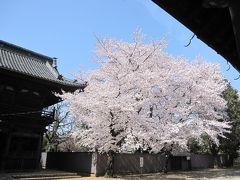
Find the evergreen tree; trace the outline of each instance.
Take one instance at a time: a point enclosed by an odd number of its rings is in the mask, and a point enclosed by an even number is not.
[[[220,153],[229,155],[230,159],[237,158],[238,156],[238,152],[240,144],[240,138],[239,140],[240,132],[240,99],[238,91],[236,90],[229,84],[227,89],[223,92],[223,97],[227,102],[227,114],[231,123],[232,127],[230,128],[231,132],[225,134],[226,138],[223,138],[219,137],[220,146],[216,146],[215,142],[214,144],[208,136],[205,137],[202,144],[199,144],[197,140],[192,139],[189,143],[188,145],[192,153],[201,153],[205,154],[206,153],[215,156]]]
[[[228,138],[220,139],[220,145],[219,147],[220,151],[226,154],[229,154],[232,158],[236,158],[238,155],[237,151],[239,150],[240,142],[240,138],[239,140],[240,134],[240,99],[238,93],[238,91],[234,89],[233,88],[230,84],[227,89],[224,91],[223,96],[224,98],[227,102],[227,107],[228,107],[227,111],[229,118],[232,122],[232,126],[231,133],[225,135]]]

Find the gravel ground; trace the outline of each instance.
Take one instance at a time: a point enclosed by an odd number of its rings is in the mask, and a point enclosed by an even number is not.
[[[194,180],[192,179],[199,180],[209,180],[207,179],[216,180],[240,180],[240,166],[236,167],[227,169],[210,169],[195,171],[188,171],[170,172],[167,174],[160,173],[152,174],[134,175],[122,176],[118,176],[114,178],[96,177],[83,177],[79,176],[75,177],[69,177],[64,179],[63,177],[59,178],[59,179],[64,180],[70,180],[68,179],[76,180],[160,180],[191,180],[189,179]],[[0,174],[0,180],[12,180],[10,174]],[[27,180],[25,179],[32,180],[39,180],[39,178],[17,178],[20,180]],[[46,172],[51,173],[55,173],[57,172],[52,171]],[[54,179],[58,179],[56,176],[55,175]],[[46,178],[50,180],[54,178]],[[65,173],[66,175],[66,172],[62,172],[60,173]],[[45,171],[44,174],[46,173]],[[58,171],[57,174],[59,173]]]
[[[236,168],[226,169],[210,169],[198,171],[194,171],[176,172],[170,172],[167,174],[160,173],[156,174],[145,174],[141,176],[139,175],[123,176],[114,178],[94,177],[89,177],[73,178],[73,180],[141,180],[169,180],[194,180],[192,179],[199,180],[205,180],[209,179],[214,180],[240,180],[240,167],[234,167]]]

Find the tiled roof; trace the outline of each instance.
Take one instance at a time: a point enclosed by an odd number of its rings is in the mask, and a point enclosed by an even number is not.
[[[54,58],[51,58],[34,52],[17,46],[0,40],[0,69],[4,69],[15,72],[19,73],[44,80],[53,82],[64,86],[76,87],[82,87],[84,86],[84,82],[78,82],[72,81],[62,77],[59,73],[56,68],[56,66],[54,63]]]

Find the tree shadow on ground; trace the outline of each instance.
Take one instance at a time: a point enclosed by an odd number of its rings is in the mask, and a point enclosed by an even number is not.
[[[229,177],[239,177],[240,180],[240,169],[238,168],[228,168],[226,169],[210,169],[199,171],[191,171],[181,172],[177,173],[181,176],[184,176],[184,178],[212,178]]]
[[[239,178],[240,180],[240,169],[238,166],[237,168],[217,169],[198,170],[192,171],[182,171],[170,172],[167,174],[160,173],[154,174],[140,175],[124,176],[120,177],[127,180],[133,179],[132,180],[136,179],[136,180],[140,179],[149,180],[161,179],[162,180],[166,179],[167,180],[178,180],[197,179],[203,179],[222,178],[231,179],[231,177],[234,178]]]

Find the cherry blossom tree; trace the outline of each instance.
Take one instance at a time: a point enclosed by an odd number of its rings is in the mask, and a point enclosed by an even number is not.
[[[74,93],[63,93],[62,98],[68,100],[70,110],[75,116],[80,126],[85,128],[75,132],[81,144],[101,153],[107,153],[109,157],[107,174],[112,175],[111,165],[113,160],[114,153],[119,152],[134,152],[140,149],[153,153],[159,153],[167,145],[178,150],[187,149],[187,142],[191,138],[201,141],[202,135],[207,135],[218,145],[218,136],[224,136],[230,126],[226,121],[226,103],[221,94],[226,89],[227,83],[221,73],[217,64],[203,63],[198,59],[190,63],[185,57],[173,57],[164,51],[166,44],[164,40],[153,42],[145,42],[140,33],[135,33],[133,42],[131,43],[113,39],[97,39],[96,59],[99,64],[99,68],[88,73],[87,78],[88,86],[82,91],[78,91]]]

